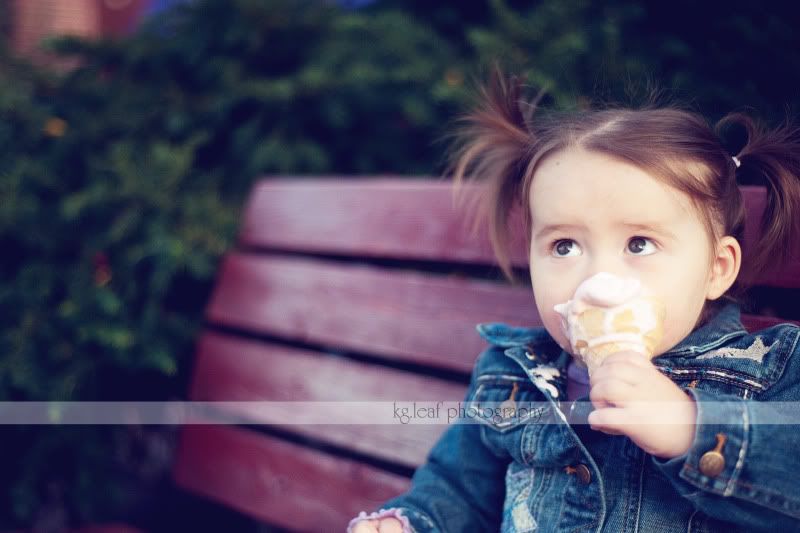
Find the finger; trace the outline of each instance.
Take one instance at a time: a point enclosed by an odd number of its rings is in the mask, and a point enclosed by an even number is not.
[[[590,377],[590,386],[607,379],[613,378],[635,385],[643,381],[643,373],[645,367],[625,360],[616,360],[618,361],[605,362],[596,369]]]
[[[597,399],[599,400],[593,400],[592,403],[594,409],[599,409],[607,407],[613,407],[613,405],[606,401],[601,399]]]
[[[624,435],[624,433],[618,430],[609,428],[608,427],[594,426],[590,426],[593,430],[604,433],[610,435]]]
[[[630,425],[627,414],[623,408],[609,407],[593,411],[588,415],[587,419],[592,429],[613,435],[617,435],[626,434],[624,430]]]
[[[627,350],[614,353],[607,357],[600,366],[601,367],[609,363],[625,361],[645,367],[653,365],[650,359],[643,354],[635,351]]]
[[[596,408],[602,408],[609,404],[616,406],[623,405],[634,397],[634,386],[624,381],[613,378],[607,378],[591,386],[589,394],[590,400]]]

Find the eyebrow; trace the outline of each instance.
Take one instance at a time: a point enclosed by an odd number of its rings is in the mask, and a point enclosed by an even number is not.
[[[546,225],[535,234],[534,239],[538,240],[552,233],[559,231],[563,231],[571,229],[577,229],[582,228],[582,226],[570,224],[550,224]]]
[[[664,236],[674,240],[676,238],[674,234],[661,225],[645,223],[623,223],[619,225],[635,230],[644,230]],[[548,224],[538,231],[534,237],[535,240],[539,240],[552,233],[559,231],[571,230],[585,228],[581,225],[571,224]]]

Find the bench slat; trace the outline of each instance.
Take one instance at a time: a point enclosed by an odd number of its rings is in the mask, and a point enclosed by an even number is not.
[[[451,182],[442,180],[414,179],[387,176],[379,178],[315,178],[289,177],[264,179],[257,184],[247,205],[239,241],[240,245],[319,253],[345,254],[360,257],[379,257],[491,264],[496,264],[485,226],[474,238],[468,231],[467,210],[453,205]],[[781,272],[765,273],[759,284],[770,286],[800,288],[800,243],[796,243],[797,260]],[[514,235],[510,251],[513,266],[528,268],[521,212],[513,210],[510,226],[520,228]],[[758,221],[763,211],[766,195],[763,187],[741,185],[748,221]],[[756,224],[749,222],[743,246],[747,246],[757,239]],[[474,198],[481,190],[481,186],[470,184],[464,188],[468,197]]]
[[[234,402],[257,401],[383,401],[387,402],[436,401],[463,401],[467,386],[320,353],[263,342],[244,340],[211,332],[204,334],[199,341],[190,398],[199,401],[225,401]],[[287,425],[282,429],[412,467],[422,464],[427,453],[445,429],[446,425],[404,425],[390,418],[382,425]],[[269,419],[253,420],[268,423]]]
[[[185,489],[196,492],[259,519],[297,531],[343,531],[350,519],[362,510],[369,511],[410,487],[410,479],[343,458],[333,456],[243,429],[220,426],[193,425],[182,428],[173,473],[176,483]]]
[[[394,177],[368,178],[298,178],[266,178],[257,184],[246,207],[238,243],[248,246],[275,248],[307,252],[352,255],[359,257],[381,257],[493,264],[494,260],[488,238],[474,238],[470,236],[464,210],[454,208],[450,182]],[[472,195],[479,189],[467,187]]]
[[[800,325],[800,321],[796,320],[787,320],[779,318],[756,315],[753,315],[742,313],[741,318],[742,323],[747,330],[751,332],[759,331],[777,324],[788,323]]]
[[[766,202],[765,188],[753,186],[741,186],[742,192],[747,212],[747,221],[743,247],[751,246],[758,238],[758,224],[765,208]],[[793,255],[796,259],[779,271],[765,271],[758,279],[758,285],[777,287],[792,288],[800,288],[800,243],[794,243]],[[791,246],[792,242],[786,245]]]
[[[480,322],[501,321],[516,325],[541,324],[529,290],[486,281],[428,276],[361,265],[344,264],[292,257],[230,254],[221,265],[219,281],[207,310],[207,319],[212,322],[308,342],[321,343],[417,363],[470,372],[476,356],[487,345],[474,328]]]

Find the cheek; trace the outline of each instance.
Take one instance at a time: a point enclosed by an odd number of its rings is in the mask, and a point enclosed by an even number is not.
[[[552,307],[557,303],[562,303],[562,299],[557,301],[544,298],[536,299],[536,304],[540,319],[543,326],[554,340],[564,349],[569,349],[569,344],[562,330],[561,317]]]
[[[533,293],[538,313],[543,326],[563,349],[569,349],[569,344],[562,331],[561,322],[561,316],[553,309],[554,305],[565,302],[571,298],[574,292],[569,290],[570,283],[565,283],[564,276],[556,276],[553,280],[550,276],[541,274],[547,269],[538,269],[539,275],[535,275],[531,271],[531,278]]]
[[[703,298],[697,298],[689,297],[679,298],[674,294],[671,299],[665,300],[666,306],[666,321],[664,327],[663,352],[671,348],[685,338],[688,334],[692,332],[693,327],[699,317],[704,300]]]
[[[562,330],[560,320],[554,323],[549,325],[545,323],[545,328],[549,334],[564,351],[571,352],[571,347],[569,341],[567,337]]]

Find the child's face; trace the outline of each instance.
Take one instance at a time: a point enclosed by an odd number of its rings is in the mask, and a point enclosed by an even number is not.
[[[560,318],[552,307],[571,298],[580,282],[603,270],[619,276],[638,278],[666,303],[666,318],[664,336],[654,355],[659,355],[674,346],[692,331],[708,294],[710,249],[705,228],[694,212],[686,195],[661,183],[639,168],[599,154],[571,148],[551,155],[540,163],[531,185],[532,234],[530,260],[531,280],[537,307],[546,329],[562,348],[569,351],[569,342],[561,331]],[[546,225],[567,224],[574,226],[548,231]]]

